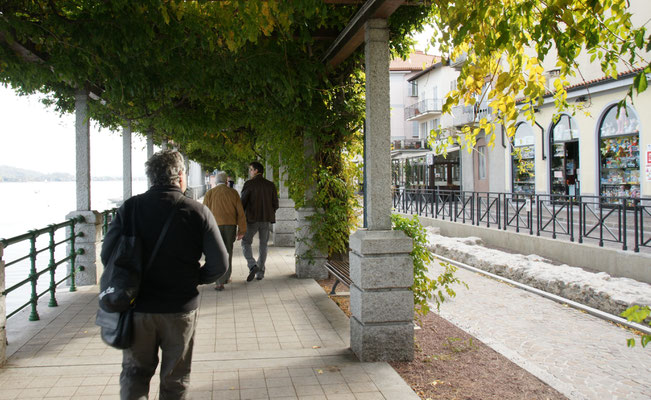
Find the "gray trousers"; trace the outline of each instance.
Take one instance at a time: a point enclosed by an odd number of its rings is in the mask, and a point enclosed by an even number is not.
[[[218,285],[226,283],[230,279],[232,272],[232,263],[233,245],[236,239],[237,231],[237,225],[221,225],[217,228],[219,228],[220,232],[229,256],[229,259],[227,271],[216,281],[217,286]]]
[[[255,264],[259,267],[261,271],[265,271],[265,264],[267,256],[267,245],[271,224],[270,222],[247,222],[247,230],[242,240],[243,255],[247,261],[247,265],[250,270]],[[257,262],[253,257],[252,250],[251,244],[252,246],[253,237],[257,232],[259,235],[259,254]]]
[[[158,352],[159,347],[162,353],[162,359],[160,371],[160,390],[159,399],[163,400],[180,399],[186,399],[190,381],[190,376],[197,312],[194,310],[187,313],[172,313],[168,314],[148,313],[134,313],[134,341],[132,347],[123,351],[122,371],[120,377],[120,399],[125,400],[148,400],[150,381],[159,363]]]

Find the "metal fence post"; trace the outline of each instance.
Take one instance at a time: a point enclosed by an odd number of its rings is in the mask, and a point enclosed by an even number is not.
[[[573,210],[573,197],[569,198],[568,219],[569,227],[570,241],[573,242],[574,240],[574,227],[573,220],[574,222],[573,215],[574,215]]]
[[[622,230],[623,240],[623,250],[627,250],[627,224],[626,220],[627,206],[626,208],[627,203],[626,199],[622,199],[622,222],[620,225]]]
[[[76,292],[76,281],[75,277],[76,271],[76,255],[77,255],[75,243],[76,234],[75,229],[76,220],[71,220],[71,226],[70,230],[71,234],[70,238],[70,252],[69,256],[71,257],[70,264],[70,287],[69,292]]]
[[[539,236],[540,236],[541,213],[541,206],[540,199],[540,195],[536,195],[536,199],[537,199],[536,203],[537,211],[536,218],[537,224],[536,235]]]
[[[557,224],[556,218],[556,214],[555,210],[556,202],[555,202],[553,197],[551,198],[552,202],[552,238],[555,239],[556,239],[556,222]]]
[[[602,203],[603,202],[599,201],[599,246],[603,248],[603,208]]]
[[[634,222],[634,236],[635,240],[634,245],[634,252],[639,252],[639,245],[640,239],[639,235],[640,233],[638,230],[638,221],[637,216],[639,204],[639,199],[634,199],[634,216],[633,214]],[[640,223],[642,220],[642,211],[640,208]]]
[[[3,257],[4,249],[4,244],[0,241],[0,367],[5,363],[6,359],[6,347],[7,343],[6,330],[6,294],[4,293],[5,289],[5,262]]]
[[[48,305],[50,307],[54,307],[58,306],[58,304],[55,296],[56,290],[56,278],[55,274],[56,270],[55,253],[55,229],[53,225],[50,225],[49,239],[49,247],[50,259],[49,263],[50,273],[50,299]]]
[[[584,214],[584,203],[581,196],[579,196],[578,199],[579,205],[578,203],[579,213],[579,221],[578,225],[579,231],[579,237],[578,242],[581,243],[583,242],[584,217],[583,212]]]
[[[37,234],[33,233],[30,239],[30,271],[29,278],[31,282],[31,295],[30,299],[31,307],[31,312],[29,316],[29,321],[35,321],[39,320],[39,316],[37,310],[37,305],[38,297],[36,288],[38,276],[36,270],[36,240]]]

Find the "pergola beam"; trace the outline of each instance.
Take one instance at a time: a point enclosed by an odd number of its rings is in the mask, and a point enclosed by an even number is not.
[[[13,39],[9,39],[3,32],[0,32],[0,41],[4,42],[10,48],[22,59],[30,63],[48,65],[51,71],[55,73],[54,67],[48,63],[45,56],[39,54],[34,50],[30,49],[25,45],[20,43]],[[85,85],[89,97],[95,100],[101,100],[101,94],[104,90],[87,82]]]
[[[387,18],[395,12],[404,2],[404,0],[367,0],[353,17],[328,49],[321,61],[331,67],[335,67],[349,56],[364,42],[365,28],[365,23],[371,18]]]

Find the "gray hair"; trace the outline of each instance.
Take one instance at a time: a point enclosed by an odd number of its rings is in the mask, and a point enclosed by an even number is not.
[[[216,174],[216,183],[225,183],[227,182],[227,178],[228,176],[226,172],[222,171],[221,171]]]
[[[147,176],[152,185],[176,185],[179,181],[179,173],[185,170],[183,157],[177,150],[162,150],[152,155],[145,164]]]

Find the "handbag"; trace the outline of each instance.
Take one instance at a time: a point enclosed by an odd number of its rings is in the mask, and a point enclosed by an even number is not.
[[[98,309],[95,324],[99,326],[102,340],[109,346],[119,349],[126,349],[131,346],[133,337],[133,315],[136,297],[140,287],[142,275],[150,268],[170,226],[181,199],[178,198],[166,220],[145,269],[141,269],[142,255],[142,243],[139,237],[135,235],[135,220],[136,200],[131,215],[131,232],[123,231],[115,246],[101,280],[106,288],[100,292]],[[102,301],[108,297],[110,301]]]
[[[102,340],[108,345],[117,349],[126,349],[131,346],[133,337],[133,316],[134,308],[130,308],[122,312],[107,312],[99,307],[96,317],[95,325],[100,326],[101,336]]]

